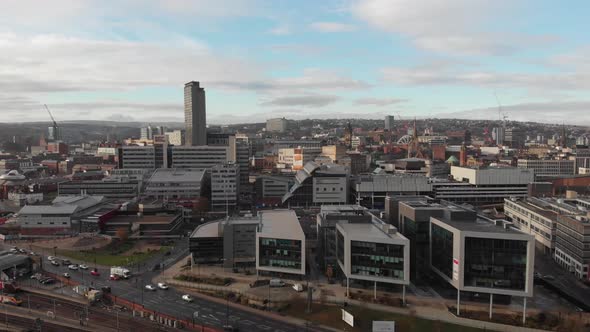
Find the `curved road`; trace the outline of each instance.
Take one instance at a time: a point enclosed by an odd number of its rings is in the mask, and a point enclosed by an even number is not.
[[[153,258],[138,268],[131,268],[133,275],[129,280],[123,280],[113,281],[109,280],[110,268],[96,266],[101,275],[97,277],[90,275],[90,270],[69,271],[67,266],[54,266],[49,263],[46,256],[42,256],[44,270],[60,275],[68,271],[72,279],[86,285],[98,288],[105,286],[110,286],[113,295],[136,303],[143,304],[146,308],[181,319],[186,319],[190,321],[195,317],[195,324],[202,324],[215,328],[221,328],[228,322],[244,331],[265,332],[294,332],[306,329],[306,327],[293,325],[267,317],[263,313],[255,314],[211,301],[197,297],[194,298],[194,302],[188,303],[180,298],[183,294],[174,289],[150,291],[145,289],[145,285],[151,283],[152,278],[159,273],[147,270],[157,262],[162,262],[168,266],[187,256],[188,252],[187,244],[181,241],[172,251],[170,256],[159,255]],[[320,330],[308,328],[309,331]]]

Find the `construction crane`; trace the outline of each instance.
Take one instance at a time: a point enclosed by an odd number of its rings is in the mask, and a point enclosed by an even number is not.
[[[53,127],[53,140],[57,141],[61,139],[59,131],[59,128],[50,110],[46,104],[44,104],[44,106],[48,113],[51,119],[53,124],[52,129]]]

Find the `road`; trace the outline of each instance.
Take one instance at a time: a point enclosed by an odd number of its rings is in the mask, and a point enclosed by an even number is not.
[[[72,279],[86,285],[98,288],[110,285],[113,295],[136,303],[143,304],[146,308],[181,319],[186,319],[190,321],[194,318],[196,323],[215,328],[221,328],[227,323],[238,327],[242,330],[268,332],[290,332],[301,331],[305,327],[292,325],[282,321],[277,321],[262,314],[255,314],[226,305],[200,298],[195,298],[191,304],[181,299],[182,293],[174,289],[151,291],[145,289],[145,285],[151,283],[152,278],[159,274],[148,270],[157,262],[163,262],[168,266],[187,256],[188,250],[186,241],[181,241],[171,252],[170,256],[159,256],[133,270],[134,276],[128,280],[111,281],[109,278],[110,268],[96,267],[101,275],[97,277],[90,275],[90,270],[71,271],[65,266],[54,266],[48,263],[47,258],[43,256],[43,269],[49,272],[61,275],[65,272],[69,273]]]

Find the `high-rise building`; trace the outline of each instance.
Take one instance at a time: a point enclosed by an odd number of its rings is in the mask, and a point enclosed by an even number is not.
[[[199,82],[192,81],[185,84],[184,91],[184,103],[186,135],[185,140],[186,145],[191,146],[207,145],[206,118],[206,110],[205,93],[204,88],[199,86]]]
[[[388,131],[392,131],[394,127],[394,116],[390,115],[386,115],[384,121],[384,129]]]

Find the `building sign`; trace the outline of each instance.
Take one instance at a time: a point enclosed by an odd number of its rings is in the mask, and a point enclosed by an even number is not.
[[[372,332],[395,332],[395,321],[373,321],[372,324]]]
[[[454,258],[453,259],[453,270],[452,274],[453,276],[453,280],[459,280],[459,260]]]
[[[354,319],[353,315],[343,309],[341,309],[342,313],[342,320],[348,324],[352,327],[354,327]]]

